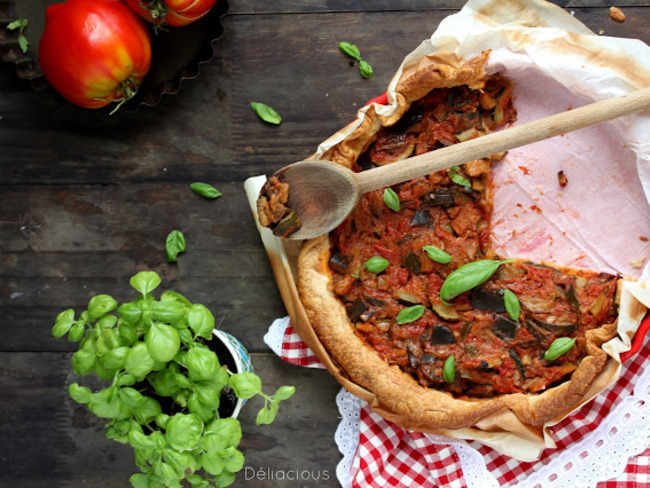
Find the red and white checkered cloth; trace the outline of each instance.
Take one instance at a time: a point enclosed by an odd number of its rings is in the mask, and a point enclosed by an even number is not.
[[[378,487],[429,487],[467,488],[458,452],[453,444],[446,445],[434,442],[425,434],[407,431],[373,413],[366,404],[362,404],[359,425],[359,442],[352,465],[351,479],[353,488]],[[645,339],[639,343],[640,351],[624,362],[625,370],[614,386],[599,395],[576,412],[552,428],[553,437],[558,445],[558,449],[545,449],[540,460],[533,462],[521,462],[474,441],[469,442],[484,458],[487,469],[502,487],[517,484],[525,479],[595,428],[615,406],[620,399],[630,395],[650,353],[650,340]],[[650,445],[644,452],[629,459],[624,472],[618,477],[591,485],[599,488],[633,488],[650,486]],[[300,338],[289,321],[284,321],[281,346],[271,348],[284,360],[295,365],[313,367],[324,367]]]

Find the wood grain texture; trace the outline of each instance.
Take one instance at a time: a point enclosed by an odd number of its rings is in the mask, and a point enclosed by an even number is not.
[[[68,397],[67,386],[74,381],[92,388],[100,388],[100,382],[78,377],[72,373],[71,353],[30,353],[22,352],[0,354],[0,439],[0,486],[28,488],[98,487],[115,488],[129,486],[128,477],[136,471],[132,448],[104,438],[104,422]],[[283,487],[297,486],[289,480],[261,480],[250,471],[288,472],[296,469],[329,474],[329,482],[307,485],[312,486],[335,486],[335,468],[339,458],[332,434],[338,422],[338,414],[334,399],[340,387],[326,371],[290,366],[276,357],[267,355],[253,355],[253,367],[263,375],[265,391],[272,392],[281,385],[292,384],[298,389],[295,396],[282,404],[278,418],[270,426],[255,426],[255,417],[262,404],[261,399],[251,399],[242,411],[241,418],[244,433],[241,445],[249,469],[240,473],[236,486]]]
[[[268,388],[294,382],[298,391],[272,427],[254,427],[255,407],[244,408],[246,465],[259,470],[287,471],[298,469],[327,472],[330,479],[301,482],[239,477],[236,486],[337,486],[334,470],[340,458],[332,437],[339,420],[334,400],[339,385],[325,372],[286,365],[271,353],[262,338],[272,320],[285,314],[269,265],[254,224],[242,186],[247,177],[269,173],[312,154],[320,142],[353,119],[359,106],[383,92],[402,58],[432,34],[441,20],[464,5],[464,0],[335,0],[295,1],[229,0],[230,12],[224,19],[225,33],[214,45],[215,56],[196,80],[186,80],[177,96],[164,96],[158,106],[107,116],[106,112],[78,109],[47,93],[36,93],[29,82],[18,78],[11,62],[0,65],[0,352],[0,486],[33,487],[125,487],[134,467],[130,449],[104,439],[100,422],[69,400],[66,389],[71,380],[70,343],[50,337],[54,316],[67,306],[80,310],[96,293],[109,293],[122,300],[131,298],[126,282],[139,269],[154,269],[164,277],[161,288],[173,289],[213,309],[221,328],[238,336],[254,354],[254,365]],[[632,0],[619,4],[629,18],[621,24],[608,19],[609,2],[604,0],[556,0],[597,33],[650,41],[650,1]],[[343,40],[357,44],[376,72],[372,80],[364,80],[336,46]],[[42,30],[44,6],[57,0],[16,0],[18,15],[30,18],[30,35]],[[173,228],[185,232],[188,249],[173,266],[165,262],[164,239]],[[250,108],[250,101],[267,102],[284,117],[279,128],[260,122]],[[203,200],[188,189],[192,181],[210,182],[224,194],[216,201]]]

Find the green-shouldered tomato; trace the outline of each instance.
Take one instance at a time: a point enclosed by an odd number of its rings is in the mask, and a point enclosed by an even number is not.
[[[122,0],[69,0],[49,6],[46,11],[46,25],[40,41],[38,58],[42,70],[49,83],[68,101],[85,108],[100,108],[114,101],[124,102],[133,96],[150,68],[151,58],[151,46],[150,33],[146,26]]]

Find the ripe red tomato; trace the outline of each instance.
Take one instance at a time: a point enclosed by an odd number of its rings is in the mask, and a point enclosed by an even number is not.
[[[126,0],[127,4],[137,13],[150,22],[156,25],[167,25],[177,27],[186,25],[198,20],[208,13],[215,4],[217,0]]]
[[[122,0],[68,0],[62,3],[54,4],[47,8],[45,28],[39,44],[38,60],[47,80],[64,98],[77,105],[87,108],[97,108],[105,106],[114,101],[124,102],[133,96],[150,68],[151,56],[151,45],[150,34],[146,26]]]

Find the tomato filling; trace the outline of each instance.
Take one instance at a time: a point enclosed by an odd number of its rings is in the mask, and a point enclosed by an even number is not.
[[[391,187],[400,201],[397,211],[386,204],[383,190],[367,193],[347,220],[330,234],[331,250],[330,264],[334,292],[345,306],[356,333],[385,360],[412,375],[421,385],[477,397],[519,392],[538,392],[567,379],[587,353],[585,332],[614,321],[617,277],[585,270],[563,270],[519,260],[501,264],[490,279],[446,302],[440,298],[440,288],[449,274],[464,264],[487,259],[498,259],[490,249],[490,165],[496,157],[474,162]],[[500,76],[490,77],[483,90],[472,90],[465,86],[434,90],[415,104],[395,126],[382,129],[369,149],[359,158],[355,170],[388,163],[484,134],[516,119],[511,82]],[[556,338],[575,338],[575,344],[556,358],[544,357]],[[425,311],[416,319],[402,324],[397,318],[401,310],[422,305]],[[514,293],[521,308],[514,319],[505,309],[504,290]],[[424,248],[433,246],[449,259],[432,258]],[[444,364],[453,355],[453,378],[444,375]],[[371,258],[382,258],[388,266],[376,268],[366,265]]]

